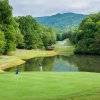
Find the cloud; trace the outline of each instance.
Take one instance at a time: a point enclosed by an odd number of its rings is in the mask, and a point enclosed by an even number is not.
[[[88,14],[93,13],[100,12],[100,0],[10,0],[10,4],[13,6],[13,10],[14,16],[32,15],[33,17],[40,16],[45,16],[52,15],[58,13],[74,12],[77,13]]]

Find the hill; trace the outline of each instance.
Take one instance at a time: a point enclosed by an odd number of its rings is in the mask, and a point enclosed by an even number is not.
[[[50,16],[41,17],[37,17],[36,20],[41,23],[47,26],[49,26],[59,29],[66,29],[64,28],[69,29],[71,28],[71,29],[78,26],[82,21],[84,19],[88,16],[87,15],[72,13],[64,13],[62,14],[58,13],[58,14]]]

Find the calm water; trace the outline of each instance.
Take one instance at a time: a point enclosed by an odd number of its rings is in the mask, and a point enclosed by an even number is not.
[[[25,64],[15,67],[7,69],[4,71],[12,72],[16,70],[17,69],[22,72],[25,71],[25,72],[30,71],[47,71],[62,72],[77,72],[81,71],[90,72],[100,72],[100,56],[93,56],[83,55],[85,56],[80,55],[68,56],[63,56],[59,55],[57,56],[49,57],[35,58],[28,60]],[[42,63],[42,69],[40,66],[39,68],[39,63]]]

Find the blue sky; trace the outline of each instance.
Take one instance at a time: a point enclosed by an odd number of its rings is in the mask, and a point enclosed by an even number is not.
[[[45,16],[53,15],[59,13],[64,13],[71,12],[84,14],[88,14],[100,12],[100,0],[9,0],[11,5],[12,5],[13,9],[13,12],[14,16],[18,16],[31,15],[34,17]]]

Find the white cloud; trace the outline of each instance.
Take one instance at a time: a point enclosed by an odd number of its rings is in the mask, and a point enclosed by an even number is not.
[[[10,0],[10,3],[13,7],[13,12],[15,16],[29,15],[29,14],[35,17],[38,16],[45,16],[54,14],[58,13],[73,12],[87,14],[93,13],[100,12],[100,0]]]

